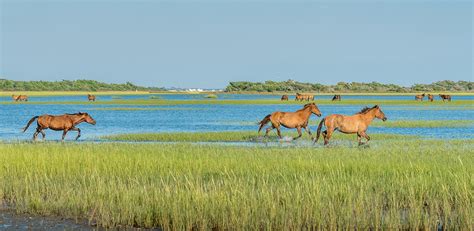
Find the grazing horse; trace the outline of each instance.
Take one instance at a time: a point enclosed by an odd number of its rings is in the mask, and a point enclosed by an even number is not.
[[[427,95],[429,101],[432,102],[434,101],[434,95],[430,94]]]
[[[446,100],[451,101],[451,95],[443,94],[439,94],[440,98],[444,101],[443,102]]]
[[[28,101],[28,96],[26,95],[17,95],[19,96],[12,95],[12,99],[15,101]]]
[[[281,100],[282,101],[288,101],[289,99],[288,95],[282,95]]]
[[[314,95],[310,94],[304,94],[296,93],[296,96],[295,101],[301,101],[305,100],[308,101],[313,100],[314,102]]]
[[[27,126],[23,128],[23,132],[25,132],[31,124],[37,119],[37,126],[36,131],[33,136],[33,140],[37,141],[36,140],[39,133],[41,133],[43,137],[43,141],[45,138],[45,134],[43,130],[48,128],[52,130],[58,131],[63,130],[62,141],[63,141],[68,131],[78,131],[78,136],[77,134],[76,141],[81,135],[81,129],[74,127],[82,122],[86,122],[95,126],[96,122],[88,113],[79,112],[74,114],[67,114],[55,116],[53,115],[47,115],[35,116],[28,121]]]
[[[326,126],[327,130],[322,133],[324,140],[324,145],[327,145],[334,131],[337,130],[343,133],[348,134],[352,134],[356,133],[358,138],[359,145],[363,144],[361,141],[361,137],[364,137],[369,143],[370,137],[365,133],[368,127],[375,117],[386,122],[387,118],[378,105],[376,105],[371,108],[365,107],[359,112],[354,115],[349,116],[337,114],[333,114],[326,117],[322,119],[318,127],[316,136],[315,143],[318,141],[321,131],[323,124]]]
[[[420,100],[418,101],[423,101],[424,96],[425,98],[425,93],[424,93],[420,95],[415,95],[415,100],[417,101]]]
[[[94,95],[88,94],[88,101],[94,101],[95,103],[96,97],[95,95]]]
[[[341,95],[334,95],[334,98],[333,96],[332,101],[337,101],[335,100],[340,101],[341,101]]]
[[[258,130],[258,134],[261,130],[267,123],[271,122],[272,126],[266,129],[265,137],[267,137],[269,132],[273,129],[277,128],[277,133],[281,140],[282,137],[280,130],[280,126],[283,126],[287,128],[296,128],[298,132],[298,136],[293,139],[297,139],[302,136],[301,129],[304,128],[312,138],[312,134],[308,127],[309,119],[312,113],[320,117],[321,113],[315,103],[308,103],[301,109],[295,112],[282,112],[278,111],[268,115],[260,122],[259,121],[260,126]]]

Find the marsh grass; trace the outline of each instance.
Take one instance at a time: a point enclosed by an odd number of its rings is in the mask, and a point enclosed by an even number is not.
[[[291,101],[281,101],[277,99],[273,100],[232,100],[226,99],[222,100],[208,99],[184,100],[167,100],[135,99],[117,99],[119,100],[103,101],[99,101],[94,104],[101,105],[118,105],[116,104],[125,105],[200,105],[205,104],[218,105],[216,104],[225,105],[303,105],[308,102]],[[373,100],[357,99],[355,100],[345,100],[338,102],[333,102],[329,100],[315,100],[314,102],[318,105],[377,105],[395,105],[418,106],[421,108],[438,108],[442,106],[451,107],[458,106],[472,110],[474,110],[474,100],[454,100],[451,102],[444,102],[440,101],[430,102],[425,101],[421,102],[405,100]],[[55,102],[37,101],[19,102],[5,101],[0,103],[3,104],[52,104],[50,105],[59,104],[75,104],[77,105],[88,104],[88,102],[82,101],[61,101]]]
[[[85,218],[101,226],[160,227],[166,230],[208,230],[213,228],[223,230],[241,230],[353,229],[436,229],[440,222],[446,230],[470,230],[473,226],[473,216],[474,168],[473,141],[460,141],[395,140],[380,147],[360,148],[267,148],[180,144],[84,144],[65,143],[28,144],[22,143],[0,144],[0,197],[18,212],[80,219]]]

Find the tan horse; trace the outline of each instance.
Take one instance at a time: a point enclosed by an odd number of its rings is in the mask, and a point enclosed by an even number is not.
[[[434,95],[430,94],[427,95],[429,101],[432,102],[434,101]]]
[[[310,94],[304,94],[296,93],[296,96],[295,101],[301,101],[305,100],[308,101],[313,100],[314,102],[314,95]]]
[[[281,125],[287,128],[296,128],[298,132],[298,136],[293,139],[299,139],[302,135],[301,129],[304,128],[312,138],[312,134],[308,127],[309,119],[312,113],[320,117],[321,113],[315,103],[308,103],[301,109],[295,112],[282,112],[278,111],[268,115],[260,122],[259,121],[260,126],[258,130],[258,134],[261,130],[267,123],[271,122],[272,126],[266,129],[265,137],[267,137],[270,131],[276,128],[278,136],[282,139],[280,128]]]
[[[88,94],[88,101],[94,101],[95,103],[96,97],[95,95],[94,95]]]
[[[62,141],[63,141],[68,131],[78,131],[78,136],[77,134],[76,141],[81,135],[81,130],[75,126],[83,122],[87,122],[87,123],[95,125],[96,121],[87,113],[78,112],[80,113],[59,115],[58,116],[50,115],[35,116],[28,121],[27,126],[23,128],[23,132],[25,132],[31,124],[37,119],[37,126],[36,131],[33,136],[33,140],[36,140],[39,133],[41,133],[43,137],[43,141],[45,138],[45,134],[43,130],[48,128],[52,130],[58,131],[63,130]]]
[[[282,95],[281,100],[282,101],[288,101],[289,99],[288,95]]]
[[[451,101],[451,95],[443,94],[439,94],[440,98],[444,101],[443,102],[446,100]]]
[[[365,133],[368,127],[375,117],[386,122],[387,118],[378,105],[373,106],[375,107],[370,108],[366,107],[359,112],[354,115],[350,116],[343,115],[337,114],[333,114],[323,118],[318,127],[317,132],[315,143],[318,141],[323,123],[326,126],[327,130],[322,133],[324,138],[324,144],[327,145],[334,131],[337,130],[343,133],[348,134],[352,134],[356,133],[358,138],[359,145],[363,144],[361,141],[361,137],[364,137],[369,143],[370,137]]]
[[[28,101],[28,96],[26,95],[17,95],[19,96],[12,95],[12,99],[15,101]]]
[[[424,96],[425,98],[425,93],[424,93],[420,95],[415,95],[415,100],[418,101],[423,101]]]
[[[340,101],[341,101],[341,95],[334,95],[334,98],[333,96],[332,101],[337,101],[335,100]]]

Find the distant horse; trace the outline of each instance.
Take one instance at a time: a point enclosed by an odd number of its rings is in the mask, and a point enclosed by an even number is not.
[[[282,101],[288,101],[289,99],[288,95],[282,95],[281,100]]]
[[[297,139],[302,136],[301,129],[304,128],[312,138],[312,134],[308,127],[309,119],[312,113],[320,117],[321,113],[315,103],[308,103],[301,109],[295,112],[282,112],[278,111],[268,115],[260,122],[259,121],[260,126],[258,130],[259,134],[261,130],[267,123],[271,122],[272,126],[266,129],[265,137],[267,137],[269,132],[273,129],[277,128],[277,133],[281,140],[282,137],[280,130],[280,126],[283,126],[287,128],[296,128],[298,132],[298,136],[294,138]]]
[[[439,94],[440,98],[444,101],[446,100],[451,101],[451,95],[443,94]]]
[[[429,101],[432,102],[434,101],[434,95],[430,94],[427,95]]]
[[[334,95],[334,98],[333,96],[332,101],[337,101],[335,100],[340,101],[341,101],[341,95]]]
[[[12,99],[15,101],[28,101],[28,96],[26,95],[17,95],[19,96],[12,95]]]
[[[295,101],[301,101],[305,100],[308,101],[313,100],[314,102],[314,95],[310,94],[304,94],[296,93],[296,96]]]
[[[359,112],[354,115],[350,116],[343,115],[337,114],[333,114],[323,118],[318,127],[316,136],[315,143],[318,141],[321,131],[323,124],[328,128],[322,134],[324,138],[324,145],[327,145],[334,131],[337,130],[343,133],[348,134],[352,134],[357,133],[357,139],[360,145],[364,144],[361,141],[361,137],[364,137],[369,143],[370,137],[365,133],[368,127],[375,117],[386,122],[387,118],[378,105],[371,108],[365,107]]]
[[[94,101],[95,103],[96,97],[95,95],[94,95],[88,94],[88,101]]]
[[[63,141],[68,131],[78,131],[78,136],[77,134],[76,141],[81,135],[81,129],[74,127],[82,122],[86,122],[95,126],[96,122],[88,113],[79,112],[74,114],[67,114],[55,116],[53,115],[47,115],[35,116],[31,118],[27,124],[23,129],[23,132],[25,132],[31,124],[37,119],[37,126],[36,131],[33,136],[33,140],[36,140],[39,133],[41,133],[43,137],[43,141],[45,138],[45,134],[43,130],[48,128],[52,130],[58,131],[63,130],[62,141]]]
[[[424,96],[425,98],[425,93],[424,93],[420,95],[415,95],[415,100],[418,101],[423,101]]]

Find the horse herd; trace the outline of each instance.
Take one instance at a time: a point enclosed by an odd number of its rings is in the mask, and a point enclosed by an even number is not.
[[[26,95],[12,95],[12,100],[17,102],[18,101],[26,101],[24,102],[28,101],[28,96]],[[96,96],[94,95],[89,94],[87,95],[88,101],[94,101],[96,100]]]
[[[443,94],[439,94],[439,97],[444,101],[446,100],[450,102],[451,100],[451,95]],[[423,101],[424,98],[426,94],[424,93],[420,95],[416,95],[415,98],[416,101]],[[430,102],[433,102],[434,100],[434,95],[430,94],[427,94],[427,97]]]

